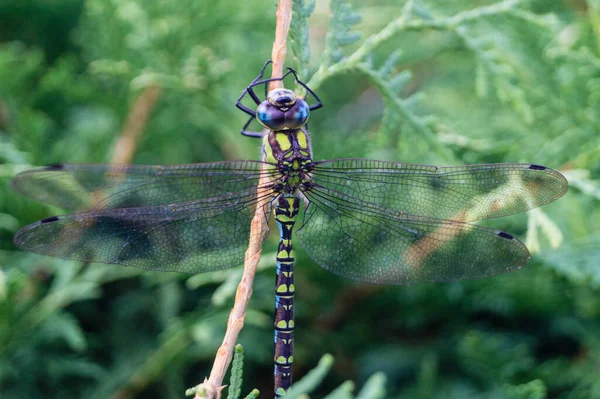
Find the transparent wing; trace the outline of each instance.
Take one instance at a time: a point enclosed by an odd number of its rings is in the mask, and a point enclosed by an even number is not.
[[[310,202],[306,210],[302,227],[297,234],[300,242],[312,259],[326,269],[341,276],[367,283],[404,285],[445,281],[483,278],[519,269],[527,263],[529,256],[527,248],[519,241],[507,233],[466,223],[407,214],[386,209],[324,187],[317,186],[304,193]]]
[[[255,187],[230,195],[178,204],[136,208],[104,209],[70,215],[51,217],[29,225],[17,232],[14,239],[16,244],[30,251],[62,258],[82,261],[119,264],[152,270],[197,273],[212,271],[241,265],[249,240],[251,220],[258,206],[267,218],[270,193],[261,193],[262,197],[257,198]]]
[[[272,169],[265,171],[263,162],[245,161],[226,162],[165,166],[125,165],[56,165],[26,171],[16,176],[12,183],[15,189],[28,197],[72,211],[91,209],[109,209],[139,207],[146,207],[198,200],[204,198],[211,198],[238,192],[256,187],[262,175],[273,175]]]
[[[568,184],[565,178],[558,172],[542,166],[529,164],[494,164],[451,167],[441,167],[407,164],[361,159],[338,159],[316,163],[313,175],[315,183],[328,187],[340,193],[364,200],[382,207],[417,215],[462,221],[473,221],[504,216],[521,212],[547,204],[562,196],[567,190]]]

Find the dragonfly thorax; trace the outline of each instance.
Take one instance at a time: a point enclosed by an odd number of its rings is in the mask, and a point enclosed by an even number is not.
[[[297,98],[295,93],[291,90],[287,89],[276,89],[270,91],[266,100],[259,105],[256,111],[256,117],[260,124],[269,129],[278,131],[283,130],[299,129],[307,122],[309,115],[309,106],[303,99]]]
[[[266,160],[275,164],[280,174],[276,184],[276,191],[283,193],[292,194],[299,190],[303,191],[309,188],[312,184],[311,172],[314,166],[311,155],[310,140],[306,132],[300,129],[295,130],[277,131],[271,131],[265,137],[264,145],[265,157]]]

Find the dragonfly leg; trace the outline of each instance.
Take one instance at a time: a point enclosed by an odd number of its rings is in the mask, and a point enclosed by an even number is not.
[[[281,81],[285,79],[288,75],[292,74],[293,70],[289,71],[290,67],[289,69],[288,67],[288,71],[278,78],[272,78],[255,81],[254,81],[248,86],[247,90],[249,90],[257,86],[265,84],[265,98],[267,95],[267,87],[266,83],[269,83],[275,81]]]
[[[261,101],[255,93],[254,88],[261,85],[265,85],[265,98],[267,95],[267,83],[275,81],[281,81],[291,74],[299,85],[303,87],[318,103],[309,106],[309,110],[314,110],[322,107],[322,103],[319,97],[303,82],[298,77],[296,71],[292,68],[288,67],[286,72],[279,78],[262,79],[265,69],[271,62],[269,59],[264,65],[259,74],[248,86],[239,97],[236,103],[236,107],[251,116],[250,117],[241,130],[241,134],[248,137],[262,138],[264,134],[261,132],[250,131],[246,130],[250,124],[256,117],[256,111],[242,104],[244,97],[248,94],[257,105],[261,105]]]
[[[254,119],[254,116],[248,119],[248,120],[242,128],[241,133],[243,135],[248,137],[261,138],[264,136],[264,132],[258,132],[248,131],[246,130],[250,124]]]
[[[239,98],[238,98],[236,103],[236,107],[253,117],[255,116],[255,111],[248,107],[242,104],[242,100],[248,93],[250,96],[256,104],[256,105],[260,105],[261,102],[252,89],[252,86],[248,86],[242,93]]]
[[[243,98],[248,94],[258,106],[261,102],[253,89],[257,86],[264,84],[266,93],[267,83],[274,81],[280,81],[286,78],[291,73],[295,72],[292,70],[287,72],[280,78],[261,79],[264,73],[264,70],[271,61],[269,60],[263,67],[260,73],[241,94],[236,103],[236,107],[251,116],[241,130],[241,134],[248,137],[252,137],[263,138],[263,132],[255,132],[246,130],[252,121],[256,116],[255,110],[252,109],[242,104]]]
[[[262,79],[263,76],[267,66],[273,62],[270,59],[266,61],[261,70],[259,74],[251,83],[251,84],[261,79]]]
[[[253,88],[261,84],[265,84],[265,80],[261,80],[264,75],[265,68],[273,61],[269,60],[264,64],[258,76],[252,80],[252,81],[248,86],[242,93],[238,99],[236,103],[236,107],[253,117],[255,116],[255,111],[242,104],[243,99],[248,93],[256,105],[260,105],[261,101],[255,93]]]
[[[288,73],[291,73],[294,77],[297,83],[305,89],[306,89],[309,94],[313,96],[313,98],[318,102],[315,104],[313,104],[309,106],[309,110],[313,110],[321,108],[323,106],[322,102],[318,96],[302,81],[298,78],[296,71],[292,68],[288,67]]]
[[[236,103],[236,107],[254,118],[255,116],[255,111],[248,107],[242,104],[242,99],[246,96],[244,95],[249,94],[249,92],[247,88],[238,99]],[[256,97],[256,96],[253,92],[251,93],[255,95],[253,96],[251,95],[252,98]],[[261,104],[258,100],[257,105]]]

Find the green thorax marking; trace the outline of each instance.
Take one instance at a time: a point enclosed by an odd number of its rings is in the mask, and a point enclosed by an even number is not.
[[[276,190],[277,192],[291,194],[295,193],[297,189],[304,190],[309,189],[311,182],[310,172],[313,168],[310,139],[308,133],[305,129],[291,129],[280,131],[271,131],[263,138],[263,145],[264,159],[268,162],[276,164],[282,176],[278,179]]]

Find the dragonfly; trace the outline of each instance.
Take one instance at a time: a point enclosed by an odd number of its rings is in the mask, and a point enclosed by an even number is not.
[[[280,233],[276,258],[274,363],[275,399],[285,394],[292,382],[294,334],[295,255],[291,241],[296,237],[311,259],[332,273],[364,283],[404,285],[484,278],[521,269],[531,257],[525,245],[509,233],[471,223],[518,213],[550,203],[566,193],[568,182],[558,171],[536,164],[506,163],[443,167],[361,159],[314,160],[307,123],[311,112],[322,107],[320,98],[289,68],[278,78],[263,79],[268,60],[260,73],[242,93],[235,105],[250,117],[241,130],[243,136],[262,139],[262,160],[229,161],[170,166],[58,164],[26,171],[16,176],[13,182],[15,189],[29,197],[75,213],[49,217],[24,227],[15,234],[14,242],[20,247],[37,253],[73,260],[133,266],[151,270],[194,274],[214,271],[241,265],[251,234],[251,220],[257,212],[267,218],[273,214]],[[306,93],[304,97],[289,89],[279,88],[267,91],[269,82],[280,81],[290,75]],[[265,128],[258,132],[248,130],[254,120]],[[261,100],[256,93],[262,84],[266,99]],[[257,105],[253,108],[243,105],[250,99]],[[300,229],[294,229],[300,215]]]

